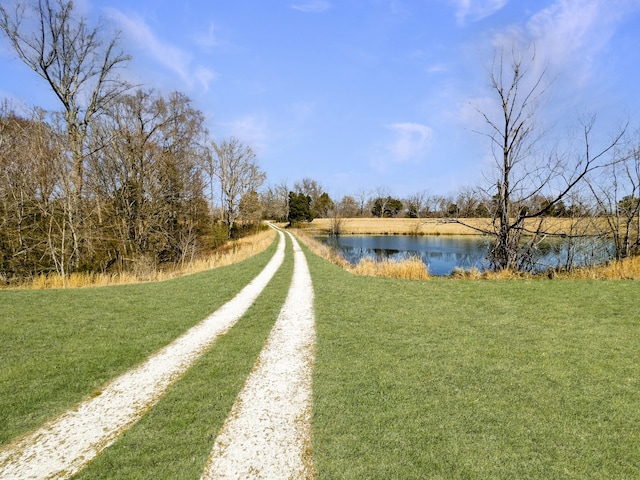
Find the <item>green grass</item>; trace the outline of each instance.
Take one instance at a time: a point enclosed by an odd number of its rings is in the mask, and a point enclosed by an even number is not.
[[[64,411],[114,377],[136,365],[207,316],[232,297],[265,266],[277,247],[275,241],[267,251],[238,264],[164,282],[77,290],[25,291],[0,291],[0,444],[41,425],[46,420]]]
[[[543,281],[474,281],[438,280],[419,282],[351,276],[318,257],[308,256],[316,294],[318,342],[314,381],[314,450],[319,478],[380,479],[440,478],[444,479],[583,478],[640,478],[640,318],[637,302],[640,286],[637,282]]]
[[[258,356],[279,313],[291,282],[293,267],[290,242],[285,262],[253,306],[229,332],[218,340],[214,346],[167,394],[152,410],[74,479],[199,479],[218,433]]]
[[[532,280],[498,281],[435,279],[423,282],[353,276],[306,251],[315,290],[317,341],[314,380],[314,456],[319,479],[387,479],[640,478],[640,314],[637,306],[640,284],[632,281]],[[267,252],[241,264],[163,283],[72,291],[0,292],[0,442],[5,442],[69,407],[119,373],[135,365],[229,299],[266,264],[276,245]],[[222,337],[140,422],[95,460],[78,478],[199,478],[213,441],[257,356],[282,305],[292,273],[291,245],[286,262],[257,302],[229,333]]]

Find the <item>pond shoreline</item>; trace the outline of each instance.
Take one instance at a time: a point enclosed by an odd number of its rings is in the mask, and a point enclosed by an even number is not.
[[[430,274],[438,276],[447,276],[457,271],[486,271],[489,266],[488,256],[493,242],[491,236],[469,235],[340,235],[316,234],[313,238],[331,248],[351,264],[356,266],[364,259],[399,262],[416,258],[421,260],[428,268]],[[532,273],[541,274],[546,272],[601,265],[612,260],[611,246],[609,242],[598,239],[569,240],[558,237],[553,237],[538,243],[532,253]]]

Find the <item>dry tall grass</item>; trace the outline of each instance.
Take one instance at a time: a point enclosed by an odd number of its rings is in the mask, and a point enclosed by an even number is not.
[[[422,261],[419,257],[412,258],[401,260],[384,259],[379,261],[369,258],[364,258],[355,266],[349,266],[348,270],[357,275],[371,276],[393,278],[419,280],[426,280],[430,278],[427,266]]]
[[[197,259],[182,266],[177,266],[170,269],[161,270],[151,269],[134,273],[73,273],[65,280],[59,275],[54,274],[40,275],[36,277],[28,284],[18,287],[29,289],[77,288],[105,286],[168,280],[180,276],[199,272],[236,263],[264,251],[272,242],[276,233],[273,229],[268,229],[257,234],[234,241],[206,257]]]
[[[559,272],[554,274],[555,278],[587,279],[600,280],[640,280],[640,257],[632,257],[621,260],[609,262],[608,264],[600,266],[576,269],[570,272]]]
[[[363,259],[355,266],[350,263],[328,246],[316,240],[306,230],[296,230],[296,234],[308,247],[312,251],[317,255],[330,261],[335,264],[352,273],[357,275],[420,280],[426,280],[430,278],[426,265],[418,258],[411,258],[400,261],[389,260],[377,261],[370,259]]]
[[[451,275],[452,278],[478,280],[476,279],[495,280],[510,280],[527,278],[530,279],[544,279],[548,278],[555,279],[589,280],[640,280],[640,257],[632,257],[621,260],[608,262],[607,264],[598,266],[579,267],[569,271],[558,271],[552,270],[537,274],[521,272],[513,270],[489,271],[482,272],[474,268],[470,270],[456,269]]]

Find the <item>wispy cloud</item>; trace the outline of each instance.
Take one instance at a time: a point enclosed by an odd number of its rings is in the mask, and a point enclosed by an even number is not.
[[[547,62],[553,67],[574,70],[576,79],[582,84],[590,75],[594,58],[610,40],[618,23],[624,14],[615,4],[619,2],[608,0],[560,0],[550,7],[543,10],[531,18],[527,25],[527,31],[539,50],[543,60]]]
[[[463,25],[469,20],[475,22],[492,15],[504,7],[508,2],[508,0],[450,0],[456,8],[456,17],[458,24]]]
[[[317,103],[312,101],[305,102],[296,102],[290,107],[293,117],[296,121],[301,123],[306,121],[311,118],[313,114],[317,108]]]
[[[427,68],[427,73],[432,74],[437,74],[447,72],[449,71],[449,67],[447,65],[443,64],[434,64]]]
[[[329,1],[321,0],[311,0],[309,1],[303,2],[289,5],[294,9],[302,12],[309,13],[321,13],[327,10],[332,6]]]
[[[432,143],[433,133],[432,129],[425,125],[407,122],[405,123],[394,123],[386,127],[394,133],[394,138],[392,142],[388,147],[390,158],[394,163],[418,162],[422,159],[430,148]]]
[[[199,46],[205,50],[210,50],[220,44],[216,36],[215,31],[215,25],[211,22],[207,31],[203,33],[197,34],[195,36],[195,43]]]
[[[136,15],[126,14],[116,9],[108,8],[107,13],[122,29],[126,36],[140,48],[148,52],[154,60],[178,76],[181,81],[191,89],[197,84],[207,91],[211,82],[216,78],[215,72],[207,67],[193,66],[193,55],[181,48],[161,40],[144,20],[144,19]]]
[[[550,67],[554,74],[560,71],[570,72],[575,86],[585,84],[592,75],[595,60],[604,50],[609,43],[619,25],[630,12],[640,10],[640,2],[629,0],[557,0],[551,5],[534,14],[524,25],[515,25],[494,37],[494,45],[510,48],[515,44],[534,44],[536,52],[536,68]]]
[[[251,147],[257,155],[265,154],[268,149],[268,141],[269,135],[268,130],[268,123],[264,115],[256,114],[249,114],[245,116],[232,121],[224,125],[229,134],[236,137],[242,142]]]

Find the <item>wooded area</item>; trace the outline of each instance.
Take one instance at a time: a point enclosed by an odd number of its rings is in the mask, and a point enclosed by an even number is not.
[[[118,34],[110,35],[98,26],[90,27],[85,19],[76,14],[71,1],[47,0],[17,4],[14,11],[0,5],[0,27],[19,59],[40,76],[56,96],[63,108],[50,113],[34,107],[30,112],[19,111],[5,100],[0,110],[0,273],[6,282],[53,271],[65,278],[71,272],[152,269],[167,263],[188,263],[198,252],[218,246],[231,236],[236,220],[241,219],[245,229],[261,215],[250,201],[265,178],[250,149],[234,138],[219,144],[209,140],[202,113],[180,92],[162,94],[140,86],[133,87],[122,79],[119,72],[131,58],[118,50]],[[213,191],[220,191],[220,210],[214,210]]]

